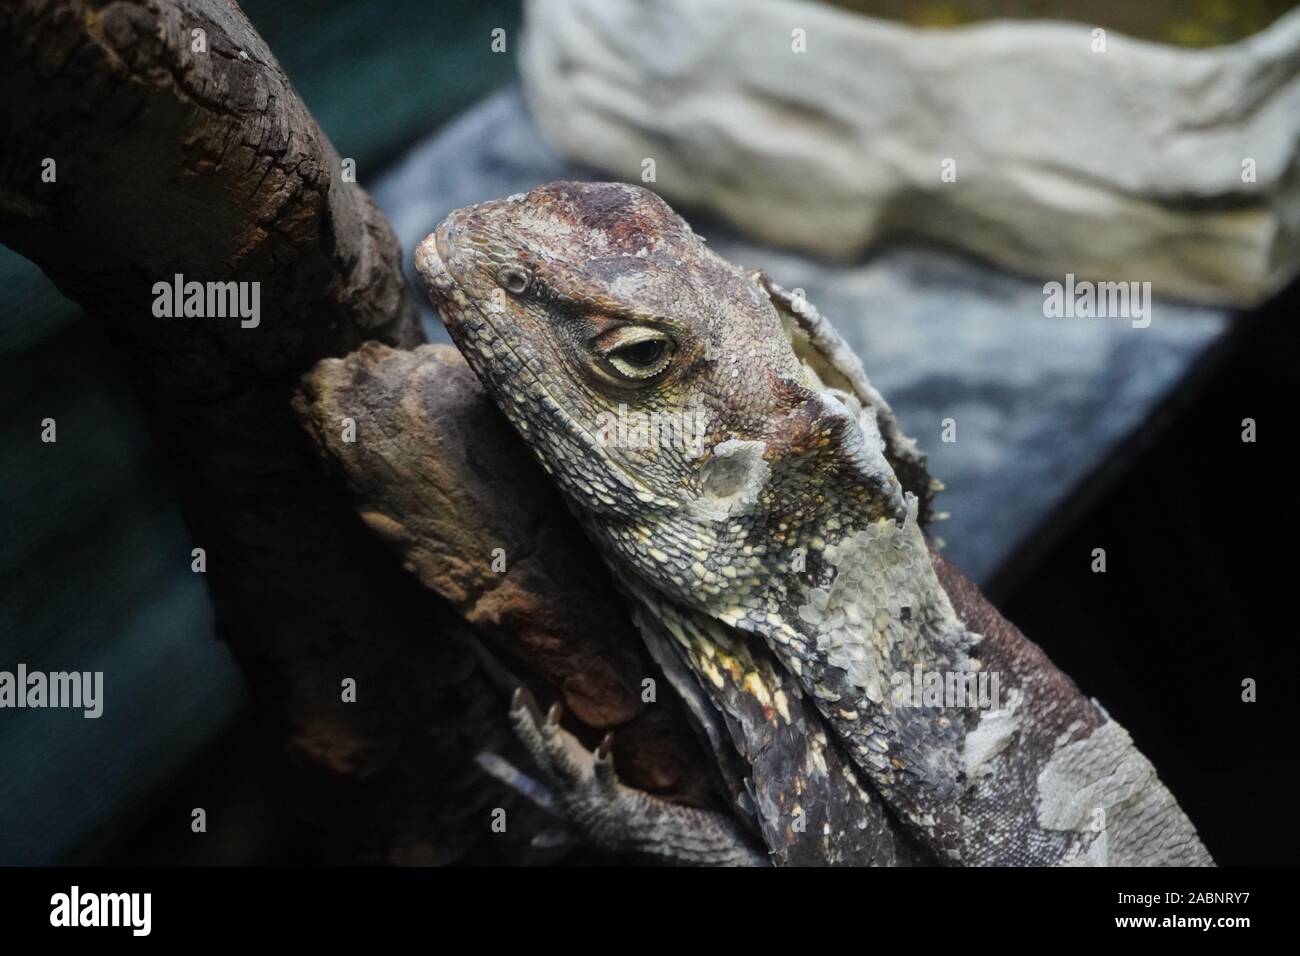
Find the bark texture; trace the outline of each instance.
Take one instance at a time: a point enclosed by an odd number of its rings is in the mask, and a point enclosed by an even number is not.
[[[219,626],[251,680],[258,706],[295,761],[305,810],[326,835],[328,859],[433,862],[500,856],[508,841],[489,839],[489,812],[505,798],[473,766],[476,751],[509,741],[504,699],[455,633],[462,627],[452,611],[409,578],[355,518],[341,491],[328,481],[291,413],[289,398],[301,374],[321,358],[345,354],[370,338],[407,347],[420,341],[415,308],[400,271],[401,252],[387,223],[362,188],[342,180],[340,159],[237,6],[220,0],[21,0],[0,19],[0,240],[41,266],[63,292],[105,322],[135,379],[158,441],[170,457],[195,545],[207,551],[207,576]],[[238,318],[157,318],[153,311],[155,282],[185,280],[260,282],[260,324],[243,329]],[[357,703],[342,702],[343,679],[357,680]]]

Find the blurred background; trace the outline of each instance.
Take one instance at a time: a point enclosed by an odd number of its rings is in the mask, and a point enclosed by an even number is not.
[[[1300,195],[1300,17],[1288,2],[917,2],[635,4],[597,1],[380,0],[241,3],[331,139],[390,218],[407,253],[449,210],[563,177],[638,181],[663,193],[721,255],[804,291],[845,336],[949,489],[940,498],[946,554],[978,581],[1001,610],[1135,736],[1222,864],[1295,862],[1298,840],[1288,818],[1298,748],[1276,711],[1294,691],[1264,682],[1295,669],[1294,624],[1283,623],[1296,562],[1285,549],[1299,528],[1288,498],[1300,367],[1295,234]],[[282,800],[280,754],[258,733],[238,667],[214,634],[203,582],[175,557],[191,550],[167,472],[103,335],[27,261],[0,247],[0,449],[0,667],[95,670],[104,659],[132,677],[99,721],[62,711],[0,711],[0,863],[313,863],[314,845]],[[1098,280],[1152,281],[1151,320],[1046,317],[1043,285],[1069,273]],[[173,835],[195,805],[237,820],[238,840],[178,842]],[[47,416],[95,438],[72,455],[41,455],[37,422]],[[1261,703],[1240,703],[1244,677],[1261,680]],[[1107,549],[1108,573],[1090,573],[1095,547]],[[1256,419],[1259,441],[1241,442],[1242,419]],[[432,313],[425,315],[429,336],[446,341]]]

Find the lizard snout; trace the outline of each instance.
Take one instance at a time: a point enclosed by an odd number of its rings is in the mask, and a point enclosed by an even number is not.
[[[447,271],[444,257],[445,239],[441,238],[442,227],[440,225],[435,232],[428,235],[417,245],[414,256],[415,268],[431,295],[450,280],[450,276]]]
[[[454,214],[446,219],[417,245],[414,256],[415,268],[423,283],[432,304],[443,313],[444,320],[449,318],[448,313],[457,303],[455,294],[458,284],[452,272],[453,244],[451,233],[454,227]]]

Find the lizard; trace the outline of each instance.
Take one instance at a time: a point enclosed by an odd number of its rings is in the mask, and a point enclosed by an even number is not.
[[[642,634],[667,673],[684,670],[698,685],[685,692],[724,765],[740,764],[730,783],[738,815],[754,822],[773,862],[935,862],[948,865],[1213,864],[1191,823],[1127,733],[996,614],[984,618],[984,634],[959,617],[939,576],[946,569],[927,533],[939,484],[850,349],[815,307],[765,276],[724,261],[654,192],[629,184],[562,182],[454,211],[416,248],[416,267],[454,342],[555,484],[620,581]],[[703,422],[700,443],[611,441],[601,428],[613,415],[648,421]],[[558,753],[572,742],[517,699],[511,715],[534,756]],[[996,676],[1007,689],[1006,700],[966,703],[959,693]],[[811,829],[798,827],[804,802],[848,811]],[[692,842],[696,821],[660,827],[664,845]],[[763,759],[803,738],[798,766]],[[949,697],[916,699],[922,677]],[[850,848],[859,827],[874,837]]]

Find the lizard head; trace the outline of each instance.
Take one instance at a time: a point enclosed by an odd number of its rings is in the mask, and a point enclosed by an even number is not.
[[[599,537],[661,586],[685,595],[726,587],[723,575],[757,563],[772,549],[788,551],[816,538],[822,512],[838,521],[905,517],[906,505],[870,416],[864,423],[832,389],[822,388],[795,354],[786,324],[757,276],[720,259],[654,192],[626,184],[558,182],[509,198],[452,212],[416,250],[416,265],[453,339],[515,427]]]

